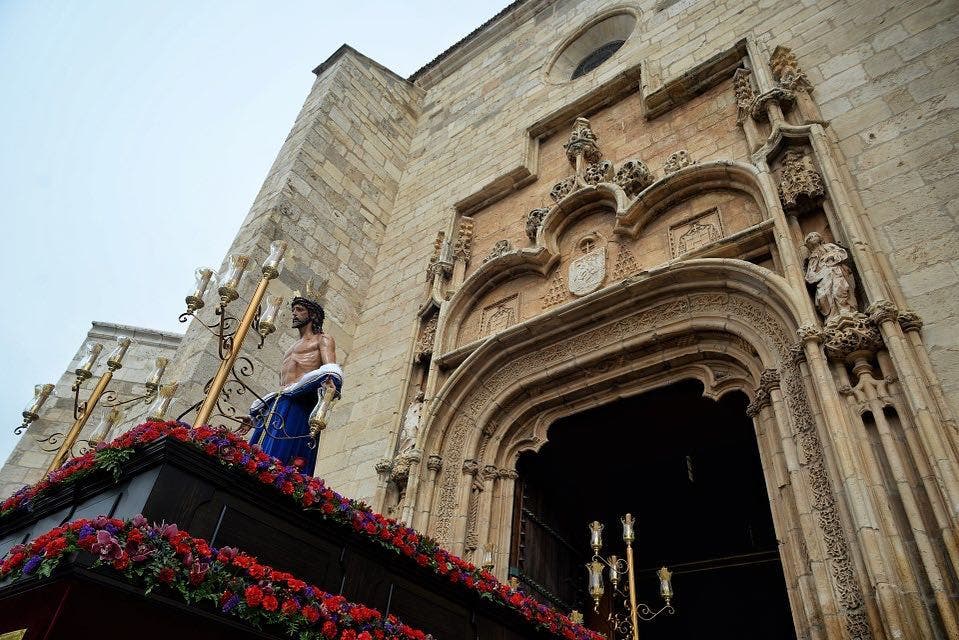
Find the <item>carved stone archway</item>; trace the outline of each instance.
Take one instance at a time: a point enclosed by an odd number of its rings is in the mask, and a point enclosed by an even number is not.
[[[452,374],[432,404],[425,422],[423,450],[431,455],[426,469],[411,484],[410,514],[416,527],[428,529],[441,542],[466,555],[489,541],[498,549],[497,566],[504,571],[515,461],[521,451],[540,447],[546,427],[558,417],[683,378],[699,378],[712,394],[740,388],[753,400],[749,411],[755,423],[796,625],[801,637],[824,632],[826,637],[870,637],[866,607],[843,521],[845,517],[829,476],[830,465],[817,421],[822,409],[809,405],[810,374],[801,362],[802,349],[795,344],[801,305],[781,278],[742,260],[704,259],[679,262],[657,276],[628,280],[582,299],[562,320],[539,318],[514,326],[479,347]],[[717,382],[715,373],[722,366],[729,379]]]

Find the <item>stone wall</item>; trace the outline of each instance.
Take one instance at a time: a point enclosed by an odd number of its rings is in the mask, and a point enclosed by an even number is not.
[[[594,0],[523,3],[490,23],[477,35],[415,77],[415,84],[425,92],[406,170],[401,179],[394,210],[380,248],[365,305],[357,324],[349,370],[350,423],[327,433],[317,471],[339,489],[362,499],[372,496],[376,482],[375,461],[390,452],[404,398],[417,310],[427,300],[426,269],[436,232],[448,226],[451,208],[489,185],[488,192],[511,192],[548,168],[545,150],[539,158],[527,131],[619,79],[635,74],[634,90],[649,94],[749,35],[767,55],[779,44],[793,48],[808,75],[832,136],[845,154],[855,187],[905,293],[905,301],[927,321],[925,332],[934,366],[952,397],[959,388],[959,352],[954,339],[959,283],[955,260],[959,245],[956,227],[956,130],[959,89],[955,60],[959,51],[956,4],[949,2],[695,2],[637,2],[637,28],[614,57],[591,73],[571,82],[547,82],[546,69],[562,43],[597,15],[619,5]],[[673,149],[697,146],[684,109],[673,109],[646,123],[636,117],[621,135],[633,139],[655,129],[674,132],[675,138],[645,159],[652,167]],[[529,202],[502,211],[504,228],[525,215]],[[537,193],[549,193],[546,178],[534,183]]]
[[[122,368],[116,371],[108,388],[117,391],[120,401],[141,395],[145,392],[144,383],[153,371],[157,357],[173,358],[182,338],[180,334],[94,321],[91,329],[55,384],[54,396],[48,399],[40,413],[41,417],[26,430],[0,471],[0,494],[6,497],[24,485],[40,481],[55,454],[47,450],[51,445],[37,443],[39,439],[44,439],[55,433],[66,433],[73,423],[73,394],[71,388],[76,378],[74,371],[87,354],[87,345],[101,343],[104,349],[94,370],[94,377],[82,384],[80,401],[88,397],[98,378],[106,369],[106,360],[121,335],[134,340],[124,359]],[[121,421],[115,429],[120,432],[141,422],[148,408],[147,404],[138,401],[125,408]],[[98,407],[81,433],[79,438],[84,439],[96,428],[105,410]],[[174,378],[166,374],[161,382],[172,382]],[[175,405],[170,409],[173,415],[181,408]],[[79,446],[73,450],[79,452]]]

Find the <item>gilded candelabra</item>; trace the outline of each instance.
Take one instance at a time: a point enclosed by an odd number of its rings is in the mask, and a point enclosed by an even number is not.
[[[246,412],[240,413],[229,403],[234,395],[240,396],[248,393],[259,400],[264,401],[245,381],[254,374],[253,361],[239,354],[244,341],[251,328],[259,335],[258,349],[263,347],[266,338],[276,330],[275,321],[283,301],[281,296],[268,296],[264,309],[263,301],[271,281],[279,276],[283,259],[287,251],[287,242],[275,241],[270,246],[269,256],[262,266],[260,280],[241,318],[229,314],[228,306],[239,297],[238,288],[251,259],[248,255],[229,255],[227,271],[217,279],[219,302],[214,311],[215,321],[206,323],[196,313],[205,306],[204,297],[215,275],[212,269],[205,268],[196,270],[196,290],[186,298],[187,309],[179,318],[181,323],[193,318],[216,338],[220,363],[216,373],[204,386],[204,397],[179,415],[178,420],[195,411],[194,425],[207,424],[215,411],[218,416],[240,425],[247,425]]]
[[[117,392],[108,388],[116,371],[122,368],[122,362],[133,342],[130,338],[121,336],[117,340],[117,345],[107,358],[106,370],[100,375],[86,399],[80,400],[84,383],[94,377],[93,371],[104,349],[103,344],[95,343],[88,345],[86,354],[75,369],[75,381],[71,388],[73,395],[73,423],[66,432],[58,431],[37,440],[42,450],[55,453],[47,471],[52,471],[58,468],[70,454],[80,455],[105,440],[112,429],[121,421],[123,408],[136,402],[153,403],[148,413],[149,419],[162,419],[172,400],[172,393],[176,388],[176,383],[161,386],[161,380],[169,361],[165,358],[157,358],[155,368],[146,383],[144,393],[122,400]],[[14,432],[18,435],[39,418],[42,407],[53,393],[55,385],[45,384],[36,386],[33,402],[22,412],[23,422]],[[85,440],[79,436],[98,405],[106,409],[99,424]]]
[[[625,560],[615,555],[604,558],[600,555],[603,545],[602,536],[603,526],[598,520],[589,524],[590,543],[593,553],[591,560],[586,566],[587,572],[589,593],[594,602],[594,611],[598,612],[600,602],[605,592],[604,572],[608,568],[610,573],[609,580],[612,587],[610,612],[608,618],[610,624],[612,640],[621,639],[639,640],[638,626],[640,621],[649,621],[663,613],[673,614],[675,611],[671,603],[673,595],[671,580],[672,573],[665,567],[661,567],[657,573],[659,580],[660,594],[666,604],[657,610],[644,603],[638,603],[636,594],[633,543],[635,539],[635,522],[631,514],[627,513],[621,520],[626,553]],[[622,584],[624,576],[627,583]]]

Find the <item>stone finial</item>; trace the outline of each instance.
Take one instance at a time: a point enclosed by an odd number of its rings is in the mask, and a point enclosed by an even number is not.
[[[649,170],[645,163],[638,159],[630,159],[623,163],[614,176],[613,181],[623,189],[629,198],[633,198],[654,181],[653,175]]]
[[[597,138],[591,129],[589,120],[585,118],[579,117],[576,120],[568,142],[564,146],[568,160],[571,164],[575,166],[577,156],[582,156],[589,163],[598,162],[602,157],[602,153],[597,144]]]
[[[428,457],[427,462],[427,469],[431,471],[438,472],[442,467],[442,456],[435,454],[433,454]]]
[[[688,166],[695,164],[686,150],[680,150],[668,156],[663,168],[664,173],[668,175]]]
[[[484,259],[484,263],[513,252],[515,247],[507,240],[503,239],[496,242],[489,255]]]
[[[536,241],[537,234],[544,218],[549,213],[550,209],[548,208],[537,208],[532,210],[527,214],[525,230],[528,237],[532,242]]]
[[[811,157],[802,150],[793,148],[785,152],[783,159],[783,169],[779,189],[781,201],[785,210],[790,211],[800,209],[804,206],[817,201],[825,195],[825,191],[822,177],[816,170]]]
[[[733,76],[733,83],[738,112],[738,122],[741,123],[751,116],[755,95],[751,80],[752,73],[749,69],[741,68],[736,70]]]
[[[460,220],[458,227],[456,239],[453,248],[453,255],[454,259],[468,262],[471,258],[473,233],[474,231],[474,222],[472,218],[464,216]]]
[[[576,185],[576,176],[568,176],[554,185],[550,192],[550,197],[553,201],[558,203],[560,201],[572,192]]]
[[[803,70],[799,67],[795,54],[788,48],[780,45],[776,47],[770,58],[770,64],[774,77],[782,88],[791,91],[810,91],[812,86]]]
[[[447,278],[452,272],[452,266],[448,261],[445,255],[446,249],[445,231],[438,231],[434,243],[433,251],[427,269],[427,279],[429,280],[433,278],[435,274],[439,273]]]
[[[587,166],[584,177],[584,181],[590,185],[595,185],[604,182],[609,182],[613,177],[613,164],[606,160],[601,160]]]

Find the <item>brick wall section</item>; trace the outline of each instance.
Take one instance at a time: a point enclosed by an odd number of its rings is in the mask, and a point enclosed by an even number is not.
[[[249,338],[243,353],[251,358],[257,371],[251,382],[257,394],[277,389],[282,355],[297,337],[289,327],[289,301],[294,290],[303,290],[311,275],[328,280],[328,292],[323,301],[326,312],[324,330],[336,339],[339,360],[349,372],[352,341],[374,267],[376,252],[382,242],[418,114],[419,89],[351,49],[343,48],[324,65],[229,252],[251,254],[255,260],[239,300],[231,304],[234,314],[240,315],[254,288],[270,242],[276,238],[288,241],[292,255],[279,279],[271,284],[270,294],[284,295],[285,300],[277,331],[260,351],[254,348],[253,337]],[[215,340],[193,322],[178,358],[182,378],[193,382],[186,398],[191,402],[200,398],[201,388],[218,367]],[[250,395],[239,397],[235,407],[242,413],[249,409]],[[335,416],[344,419],[349,414],[347,398]],[[207,304],[212,308],[215,296],[210,294]]]
[[[115,348],[117,336],[126,336],[134,340],[123,361],[123,366],[114,375],[108,388],[117,392],[121,401],[145,393],[143,384],[154,370],[156,358],[163,356],[172,360],[182,335],[108,323],[95,322],[55,385],[54,396],[48,399],[41,413],[41,417],[26,430],[0,471],[0,496],[5,498],[23,486],[40,480],[55,454],[43,450],[37,440],[58,432],[65,434],[73,424],[73,394],[70,389],[75,380],[74,371],[87,354],[86,345],[96,343],[104,344],[104,349],[94,370],[94,377],[84,383],[79,400],[84,401],[93,389],[99,376],[105,371],[108,354]],[[140,402],[129,405],[125,410],[118,429],[128,428],[141,422],[149,406]],[[103,409],[97,409],[81,433],[79,438],[85,438],[96,428],[103,414]],[[173,381],[172,377],[165,375],[162,382]]]
[[[685,0],[672,3],[641,2],[639,22],[633,36],[611,60],[575,82],[553,85],[545,83],[545,66],[560,42],[595,14],[614,5],[608,2],[567,0],[550,4],[531,17],[520,7],[502,20],[509,27],[482,47],[457,70],[442,70],[443,61],[418,81],[426,95],[392,216],[356,331],[349,392],[353,404],[349,424],[327,433],[319,470],[336,487],[359,498],[371,497],[376,483],[373,463],[384,455],[401,402],[408,350],[418,307],[425,301],[425,270],[436,231],[446,226],[451,205],[525,162],[527,127],[644,60],[650,73],[643,83],[659,86],[750,34],[769,52],[779,44],[792,47],[815,86],[813,95],[831,122],[830,130],[847,158],[852,179],[879,233],[880,241],[902,283],[908,302],[926,319],[925,335],[934,365],[951,397],[959,390],[959,356],[954,327],[959,318],[957,204],[956,153],[959,93],[957,7],[954,2],[721,2]],[[661,166],[663,157],[644,158],[652,166]],[[679,116],[681,109],[659,116],[667,120]],[[548,193],[545,180],[533,186]],[[521,218],[525,208],[508,213]]]

